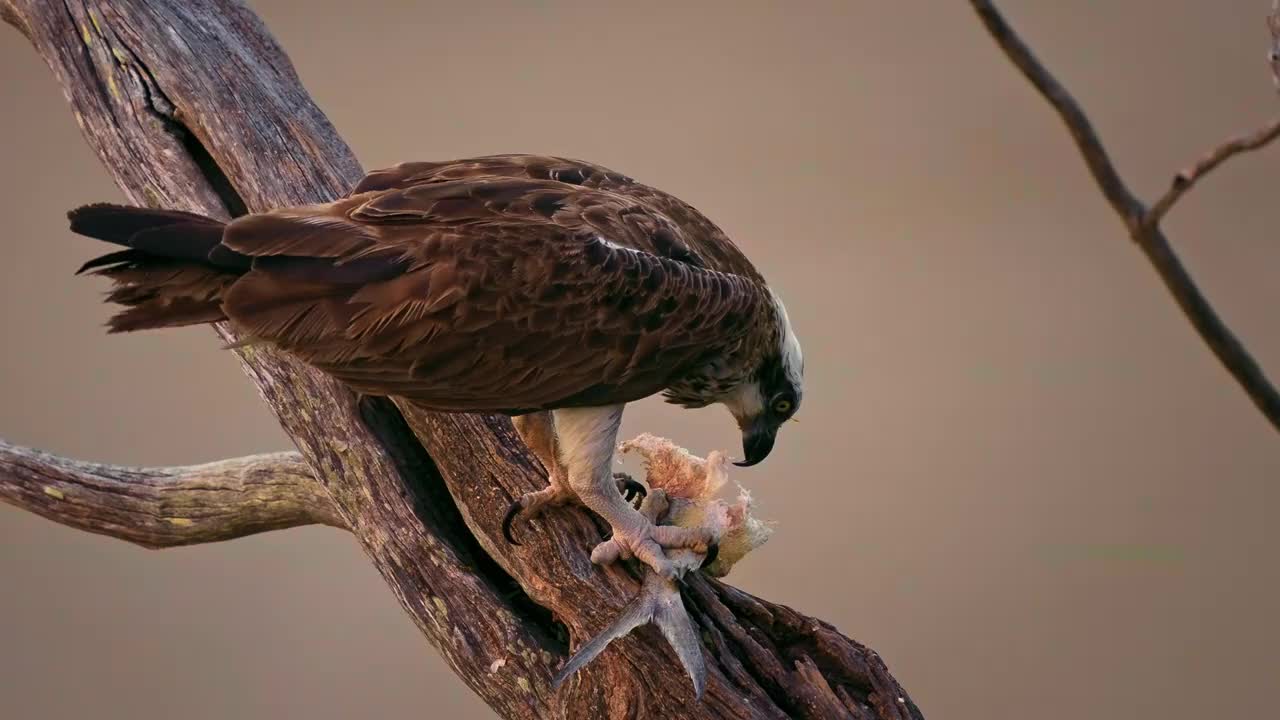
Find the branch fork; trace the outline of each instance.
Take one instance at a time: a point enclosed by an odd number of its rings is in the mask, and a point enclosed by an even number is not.
[[[1204,177],[1232,157],[1267,146],[1280,135],[1280,118],[1257,130],[1222,143],[1173,178],[1169,188],[1149,210],[1122,179],[1083,109],[1071,94],[1038,59],[990,0],[969,0],[988,33],[1013,64],[1055,110],[1066,127],[1104,197],[1124,223],[1132,240],[1139,246],[1188,320],[1273,428],[1280,431],[1280,393],[1247,349],[1219,316],[1185,268],[1159,225],[1172,207]],[[1274,0],[1273,11],[1267,22],[1273,38],[1269,60],[1280,88],[1280,0]]]

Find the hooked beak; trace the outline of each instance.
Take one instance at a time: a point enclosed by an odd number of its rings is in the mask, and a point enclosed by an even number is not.
[[[768,456],[774,445],[777,431],[776,427],[769,424],[762,417],[755,420],[743,433],[744,460],[733,464],[740,467],[748,467],[758,464]]]

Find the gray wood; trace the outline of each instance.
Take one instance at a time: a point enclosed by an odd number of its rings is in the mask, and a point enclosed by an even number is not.
[[[0,440],[0,500],[77,529],[114,537],[152,549],[229,540],[260,532],[313,524],[345,528],[344,522],[298,452],[271,453],[190,466],[154,468],[125,467],[66,459]]]
[[[377,398],[362,398],[280,354],[260,348],[238,350],[243,366],[301,453],[341,524],[354,534],[414,622],[460,677],[502,717],[861,718],[907,718],[921,715],[876,654],[822,622],[700,576],[688,581],[685,602],[702,633],[710,672],[706,698],[697,704],[675,656],[651,627],[617,643],[558,693],[550,691],[549,679],[575,645],[606,626],[640,587],[633,570],[622,565],[597,569],[586,558],[600,531],[584,511],[562,512],[526,528],[524,545],[510,548],[500,538],[501,515],[513,497],[546,484],[544,471],[519,441],[505,417],[427,414]],[[254,14],[233,0],[136,0],[47,2],[0,0],[4,19],[25,33],[60,81],[86,138],[131,201],[220,216],[332,199],[348,190],[363,173],[351,152],[302,88],[289,61]],[[0,456],[0,486],[10,481],[4,458]],[[72,525],[74,519],[51,511],[45,515]]]

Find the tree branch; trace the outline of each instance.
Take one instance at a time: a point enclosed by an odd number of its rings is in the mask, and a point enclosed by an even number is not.
[[[1211,150],[1193,164],[1175,175],[1169,188],[1146,214],[1144,221],[1147,226],[1156,226],[1178,200],[1200,180],[1230,158],[1238,154],[1263,148],[1280,136],[1280,117],[1267,125],[1250,133],[1227,140]]]
[[[1142,206],[1120,177],[1110,157],[1087,116],[1077,101],[1055,77],[1042,65],[1033,52],[1007,23],[992,3],[985,0],[970,0],[973,6],[990,34],[1009,59],[1025,76],[1059,115],[1066,126],[1101,191],[1116,212],[1129,224],[1135,225],[1141,220]]]
[[[1280,121],[1253,134],[1223,144],[1190,169],[1176,176],[1171,190],[1149,211],[1123,181],[1082,108],[1060,82],[1044,66],[989,0],[969,0],[989,33],[1005,54],[1056,111],[1068,129],[1102,193],[1128,229],[1131,239],[1138,244],[1185,315],[1207,345],[1275,429],[1280,431],[1280,394],[1242,343],[1223,321],[1197,286],[1171,246],[1159,225],[1160,218],[1200,178],[1232,156],[1265,145],[1280,134]],[[1276,42],[1280,44],[1280,9],[1269,21]]]
[[[182,467],[138,468],[84,462],[62,458],[0,440],[0,500],[71,527],[121,539],[152,549],[228,540],[262,532],[311,524],[346,528],[341,517],[298,453],[273,453]]]
[[[564,512],[545,519],[515,548],[500,540],[501,514],[515,496],[546,485],[545,473],[501,416],[428,414],[378,398],[359,399],[334,381],[268,348],[243,348],[237,354],[340,517],[420,629],[467,685],[504,718],[628,718],[637,716],[689,718],[920,718],[919,712],[877,654],[821,622],[699,576],[690,580],[684,597],[694,622],[702,627],[709,673],[706,695],[699,704],[668,646],[649,627],[614,644],[558,693],[551,692],[550,677],[568,656],[569,639],[580,642],[607,626],[640,586],[624,565],[601,569],[588,562],[588,550],[601,536],[586,511]],[[255,16],[237,0],[64,0],[0,0],[0,16],[23,31],[60,81],[85,136],[131,201],[219,216],[329,200],[345,193],[362,175],[355,158],[302,88],[290,62]]]

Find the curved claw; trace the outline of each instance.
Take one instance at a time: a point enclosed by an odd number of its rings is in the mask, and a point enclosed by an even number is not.
[[[707,567],[717,559],[719,551],[718,543],[713,542],[708,545],[704,558],[699,566],[700,570]]]
[[[626,478],[623,482],[622,491],[624,498],[629,502],[634,502],[637,497],[642,501],[647,496],[648,492],[644,485],[630,478]]]
[[[516,499],[509,508],[502,522],[502,533],[505,539],[512,545],[519,546],[519,542],[515,540],[512,534],[512,525],[516,517],[524,507],[521,499]]]

